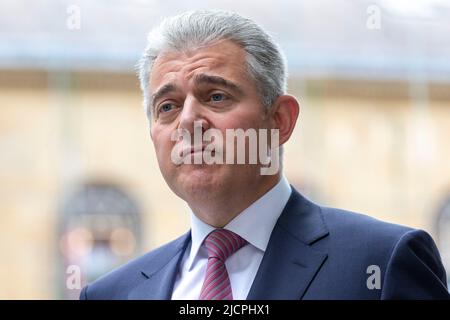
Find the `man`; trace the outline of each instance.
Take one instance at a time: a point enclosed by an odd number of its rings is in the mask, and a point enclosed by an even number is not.
[[[276,139],[281,146],[290,138],[300,109],[296,98],[286,94],[286,67],[280,49],[266,33],[252,21],[233,13],[218,11],[195,11],[167,19],[149,35],[149,43],[144,53],[140,69],[141,85],[150,125],[150,132],[161,172],[172,191],[186,201],[191,209],[191,230],[179,238],[107,274],[82,290],[80,299],[449,299],[445,273],[435,244],[426,232],[379,221],[363,215],[320,206],[308,200],[291,187],[276,164],[274,174],[262,174],[262,169],[275,164],[279,152],[271,144]],[[245,132],[277,132],[262,144],[264,134],[258,136],[258,151],[266,147],[270,151],[269,162],[261,158],[255,163],[248,160],[252,154],[250,134],[245,137],[244,151],[248,151],[244,163],[196,162],[194,158],[205,160],[207,155],[235,161],[239,147],[221,144],[221,137],[227,137],[228,130],[238,128]],[[214,128],[214,138],[192,141],[183,138],[199,132],[205,134]]]

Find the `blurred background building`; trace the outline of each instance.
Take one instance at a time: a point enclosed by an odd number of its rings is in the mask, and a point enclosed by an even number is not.
[[[361,212],[385,220],[427,230],[438,243],[446,269],[450,271],[450,54],[450,1],[439,0],[353,1],[344,0],[284,1],[198,1],[148,0],[47,1],[1,0],[0,8],[0,299],[77,299],[80,284],[73,278],[80,274],[82,285],[115,267],[178,236],[189,228],[188,207],[169,190],[159,171],[149,134],[134,66],[146,44],[146,33],[164,17],[190,9],[215,8],[233,10],[254,19],[268,30],[285,50],[289,67],[289,92],[297,96],[301,104],[299,123],[285,150],[285,173],[291,183],[315,202]]]

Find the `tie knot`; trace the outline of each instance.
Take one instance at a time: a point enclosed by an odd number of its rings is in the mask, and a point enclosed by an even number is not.
[[[248,242],[238,235],[231,231],[224,229],[216,229],[207,236],[205,240],[205,245],[208,251],[209,258],[217,258],[224,261],[235,252],[245,245]]]

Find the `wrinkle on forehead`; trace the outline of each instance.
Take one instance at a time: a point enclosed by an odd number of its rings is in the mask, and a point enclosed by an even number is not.
[[[209,46],[188,51],[178,52],[166,52],[157,57],[154,64],[150,80],[151,87],[155,89],[154,85],[159,85],[166,81],[173,79],[178,74],[182,74],[185,79],[191,79],[199,69],[204,68],[211,71],[219,71],[225,74],[231,74],[235,73],[235,76],[241,76],[246,65],[245,52],[240,46],[228,40],[221,41]]]

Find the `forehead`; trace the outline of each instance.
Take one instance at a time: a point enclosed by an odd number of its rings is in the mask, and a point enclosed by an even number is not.
[[[150,77],[150,85],[153,92],[161,86],[169,82],[178,81],[190,81],[196,74],[205,73],[221,76],[241,84],[247,80],[246,73],[246,55],[244,50],[236,44],[228,40],[222,40],[214,44],[193,50],[181,52],[166,52],[157,57],[153,66]]]

